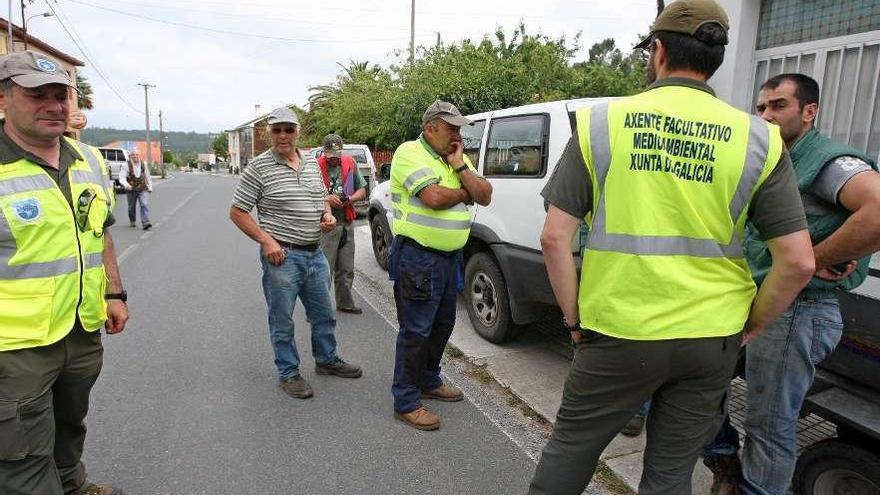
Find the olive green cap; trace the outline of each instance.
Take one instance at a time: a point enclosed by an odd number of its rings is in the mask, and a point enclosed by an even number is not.
[[[714,0],[678,0],[667,5],[657,17],[652,25],[649,36],[634,48],[646,49],[650,44],[653,35],[658,32],[673,32],[693,36],[699,28],[708,23],[715,23],[721,26],[725,32],[729,31],[729,18],[721,5]]]

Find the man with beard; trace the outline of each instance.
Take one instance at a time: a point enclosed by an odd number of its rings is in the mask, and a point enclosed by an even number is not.
[[[650,88],[641,94],[581,109],[576,113],[577,129],[542,194],[550,205],[541,238],[549,278],[576,348],[552,437],[545,448],[531,484],[529,494],[580,494],[590,481],[601,452],[646,400],[652,398],[640,495],[691,493],[691,474],[702,447],[716,431],[741,343],[755,337],[790,304],[814,272],[813,252],[790,161],[777,127],[719,101],[706,82],[722,63],[729,25],[727,14],[714,0],[677,0],[659,13],[649,36],[638,46],[649,51]],[[757,291],[741,246],[747,219],[752,221],[774,257],[766,280]],[[579,283],[570,243],[584,220],[590,226]]]
[[[766,120],[779,126],[783,140],[791,155],[806,214],[815,254],[816,273],[791,306],[746,348],[745,376],[748,384],[745,423],[746,440],[742,455],[742,469],[736,453],[739,447],[739,436],[728,420],[704,454],[704,462],[714,473],[712,495],[783,495],[788,493],[797,459],[797,420],[806,394],[812,384],[817,366],[840,342],[843,326],[837,292],[855,289],[868,275],[871,254],[880,249],[880,176],[873,161],[861,151],[820,135],[814,125],[819,109],[819,87],[815,80],[803,74],[780,74],[762,84],[756,112]],[[749,227],[746,238],[746,254],[756,283],[762,284],[771,262],[770,252],[755,231]]]
[[[463,394],[459,389],[443,383],[440,377],[440,360],[455,323],[456,297],[462,286],[462,249],[468,239],[472,217],[466,205],[475,203],[485,206],[491,201],[492,185],[477,174],[464,150],[459,126],[472,124],[453,104],[437,100],[427,108],[422,118],[422,135],[416,140],[403,143],[395,152],[391,168],[391,191],[395,219],[393,225],[395,237],[389,262],[389,276],[394,282],[394,294],[400,327],[396,348],[393,390],[395,417],[419,430],[436,430],[441,426],[439,417],[422,406],[421,398],[452,402],[462,400]]]

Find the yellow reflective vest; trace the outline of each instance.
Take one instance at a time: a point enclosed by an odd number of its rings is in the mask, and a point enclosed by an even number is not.
[[[590,228],[583,260],[579,293],[579,314],[582,327],[615,337],[636,340],[657,340],[729,336],[743,330],[756,290],[742,247],[748,207],[753,195],[779,162],[784,146],[777,127],[728,105],[707,92],[682,86],[660,86],[635,96],[579,110],[576,115],[580,146],[592,183],[593,211],[585,218]]]
[[[0,311],[0,351],[46,346],[68,335],[77,317],[86,331],[97,331],[107,319],[105,296],[106,278],[103,262],[104,240],[104,224],[116,200],[105,178],[105,165],[98,152],[90,146],[68,139],[68,143],[84,157],[72,163],[67,171],[74,205],[73,210],[57,184],[43,168],[25,158],[0,166]]]
[[[472,219],[471,213],[465,204],[459,203],[447,209],[437,210],[429,208],[418,198],[417,193],[429,184],[435,184],[452,189],[461,188],[461,183],[457,173],[420,137],[418,140],[403,143],[396,150],[392,160],[391,173],[392,212],[394,217],[393,228],[394,234],[411,238],[423,246],[433,249],[448,252],[460,249],[466,244],[470,231]],[[471,169],[475,169],[466,155],[463,162]]]

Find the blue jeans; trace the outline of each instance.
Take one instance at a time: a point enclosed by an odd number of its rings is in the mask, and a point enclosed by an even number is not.
[[[283,248],[286,253],[284,262],[277,266],[268,262],[262,251],[260,255],[263,271],[262,283],[265,297],[267,302],[269,333],[275,356],[275,363],[281,380],[298,375],[300,360],[295,343],[293,314],[297,296],[302,302],[311,325],[312,354],[317,364],[327,364],[338,360],[335,333],[336,321],[334,317],[330,295],[330,278],[328,264],[320,248],[313,251]]]
[[[788,492],[795,466],[797,453],[797,420],[806,394],[813,382],[816,368],[834,349],[840,340],[843,326],[837,299],[816,298],[800,295],[786,311],[746,347],[747,404],[745,429],[746,435],[742,456],[743,474],[742,490],[745,495],[784,495]],[[706,448],[705,455],[733,455],[739,447],[738,435],[727,418],[714,442]]]
[[[149,191],[127,191],[128,212],[128,216],[131,223],[136,223],[136,207],[140,206],[140,212],[141,224],[144,225],[150,224],[149,215]]]
[[[455,324],[457,294],[461,283],[460,276],[462,260],[460,251],[442,254],[423,249],[413,241],[405,241],[401,235],[394,239],[389,267],[389,275],[394,281],[394,294],[400,328],[396,344],[395,364],[392,391],[395,412],[403,413],[421,408],[421,392],[435,389],[443,384],[440,375],[440,361]]]

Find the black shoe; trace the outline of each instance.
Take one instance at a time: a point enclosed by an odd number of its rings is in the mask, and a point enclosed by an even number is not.
[[[362,371],[360,367],[345,362],[341,359],[338,359],[330,363],[324,364],[316,363],[315,372],[320,375],[332,375],[345,378],[358,378],[362,376]]]
[[[359,315],[363,313],[363,309],[356,307],[348,308],[344,308],[340,307],[339,306],[338,311],[351,314]]]
[[[151,223],[148,223],[144,225],[143,228],[144,231],[150,230],[152,226]]]
[[[624,436],[633,437],[640,435],[644,427],[645,421],[645,417],[636,415],[634,415],[624,427],[621,432]]]
[[[282,390],[290,396],[295,398],[304,399],[309,398],[313,396],[313,391],[307,381],[303,379],[300,375],[298,375],[282,380],[279,384]]]

